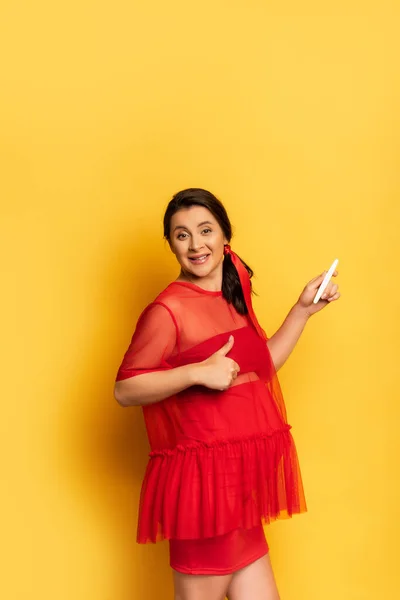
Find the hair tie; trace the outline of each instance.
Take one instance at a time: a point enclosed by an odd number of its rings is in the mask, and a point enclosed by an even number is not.
[[[247,307],[249,316],[256,330],[260,337],[266,340],[268,339],[266,334],[258,322],[252,304],[250,275],[239,257],[231,248],[230,244],[224,244],[224,255],[230,255],[232,261],[238,273],[244,296],[245,303]]]

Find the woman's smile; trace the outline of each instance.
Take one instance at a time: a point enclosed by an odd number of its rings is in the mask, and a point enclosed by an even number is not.
[[[203,254],[193,257],[188,257],[191,263],[195,265],[202,265],[206,263],[210,255],[211,254]]]

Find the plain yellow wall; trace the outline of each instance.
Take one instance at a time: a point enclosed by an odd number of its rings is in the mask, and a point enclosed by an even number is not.
[[[378,600],[399,597],[398,541],[399,375],[399,173],[400,19],[390,2],[345,2],[321,10],[320,3],[203,0],[196,3],[181,0],[144,2],[74,0],[62,3],[40,0],[24,3],[4,2],[0,17],[1,82],[0,117],[2,308],[1,516],[2,568],[0,595],[5,600],[158,600],[172,598],[167,545],[139,546],[135,544],[137,500],[148,451],[140,410],[119,408],[112,396],[113,378],[140,311],[178,272],[162,238],[161,216],[172,193],[189,185],[209,188],[225,202],[236,230],[233,246],[256,271],[256,310],[270,336],[277,329],[306,283],[339,256],[342,299],[313,318],[280,375],[300,458],[309,509],[308,514],[270,525],[267,534],[282,600]]]

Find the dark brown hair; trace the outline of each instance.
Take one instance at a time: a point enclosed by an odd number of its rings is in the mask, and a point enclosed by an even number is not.
[[[200,188],[189,188],[176,193],[168,205],[165,213],[163,222],[164,228],[164,236],[170,243],[170,225],[172,216],[181,209],[190,207],[196,205],[204,207],[210,211],[216,219],[220,226],[226,239],[230,242],[232,237],[232,227],[225,208],[221,202],[210,192]],[[247,314],[248,312],[245,302],[242,288],[238,274],[229,254],[224,256],[223,267],[222,293],[226,300],[233,305],[240,314]],[[242,262],[249,274],[249,278],[253,277],[253,271],[243,260]]]

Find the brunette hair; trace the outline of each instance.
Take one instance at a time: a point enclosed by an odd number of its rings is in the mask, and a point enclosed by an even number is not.
[[[196,205],[204,207],[210,211],[216,219],[220,226],[226,239],[230,242],[232,237],[232,227],[225,208],[221,202],[209,191],[199,188],[189,188],[176,193],[168,204],[163,220],[164,230],[164,238],[170,242],[170,225],[172,216],[181,209],[190,207]],[[225,299],[234,306],[238,313],[247,315],[248,311],[244,298],[243,292],[238,273],[233,263],[229,254],[226,254],[223,262],[223,270],[222,293]],[[253,277],[253,270],[242,260],[250,278]]]

